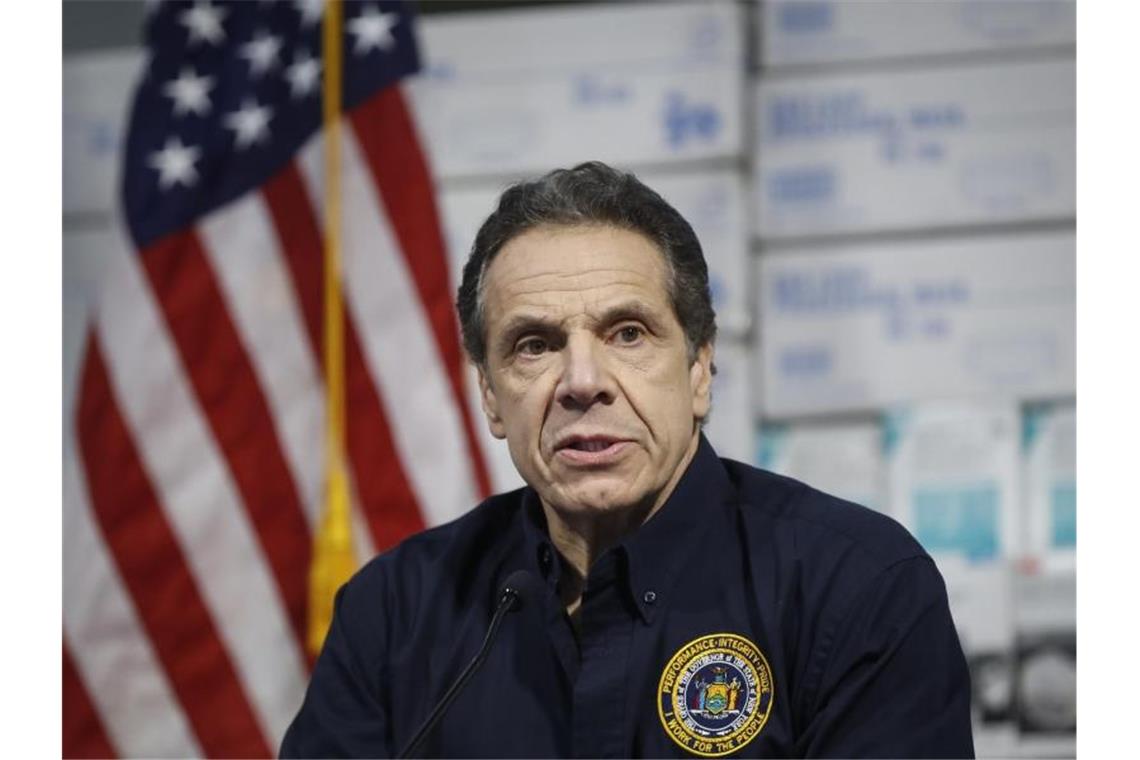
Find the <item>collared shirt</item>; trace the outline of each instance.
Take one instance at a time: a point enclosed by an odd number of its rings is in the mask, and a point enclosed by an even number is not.
[[[489,655],[422,747],[423,756],[500,757],[793,757],[972,757],[968,671],[948,607],[944,584],[929,556],[899,524],[873,511],[836,499],[793,480],[717,457],[703,436],[697,453],[665,505],[629,538],[600,557],[589,570],[575,631],[558,597],[563,562],[548,536],[540,503],[531,488],[492,497],[456,522],[416,535],[364,567],[338,594],[334,619],[302,707],[282,742],[281,756],[390,756],[402,750],[483,642],[503,582],[516,569],[531,571],[540,581],[536,597],[505,617]]]

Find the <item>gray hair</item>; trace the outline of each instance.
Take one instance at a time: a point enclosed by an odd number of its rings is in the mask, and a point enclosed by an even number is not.
[[[485,273],[491,261],[510,240],[527,231],[542,226],[574,226],[607,225],[639,233],[655,244],[662,254],[668,270],[667,289],[673,311],[684,330],[691,361],[700,347],[713,344],[716,334],[715,314],[712,307],[707,267],[699,241],[688,222],[671,205],[632,174],[616,170],[596,160],[567,169],[557,169],[537,179],[513,184],[501,196],[497,207],[480,228],[464,268],[456,302],[464,346],[471,360],[479,366],[486,367],[486,342],[483,285]]]

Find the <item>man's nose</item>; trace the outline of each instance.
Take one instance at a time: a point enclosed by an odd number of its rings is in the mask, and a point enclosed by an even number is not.
[[[563,370],[556,389],[556,401],[565,408],[585,410],[596,403],[608,404],[613,402],[615,395],[614,380],[606,364],[603,348],[594,336],[571,336],[563,349]]]

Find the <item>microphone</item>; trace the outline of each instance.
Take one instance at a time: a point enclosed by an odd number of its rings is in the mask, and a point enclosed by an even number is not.
[[[486,635],[480,649],[445,693],[424,723],[397,757],[402,758],[416,757],[422,745],[457,696],[486,659],[502,621],[507,613],[519,610],[538,597],[539,584],[533,574],[525,570],[516,570],[508,576],[500,591],[498,601]]]

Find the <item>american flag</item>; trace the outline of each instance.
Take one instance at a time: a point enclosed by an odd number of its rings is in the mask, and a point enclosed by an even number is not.
[[[197,2],[165,2],[152,9],[146,28],[148,58],[132,107],[122,182],[121,249],[109,258],[86,341],[64,466],[63,748],[65,756],[272,756],[303,695],[312,659],[305,649],[308,571],[323,498],[326,397],[322,369],[323,251],[321,217],[324,178],[321,103],[323,2]],[[409,9],[395,2],[361,2],[344,6],[342,156],[346,435],[357,557],[368,558],[421,528],[451,519],[475,504],[490,489],[465,396],[462,360],[432,182],[400,80],[419,67]]]

